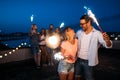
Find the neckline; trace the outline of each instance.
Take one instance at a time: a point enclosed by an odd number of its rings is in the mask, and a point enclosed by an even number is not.
[[[74,45],[76,41],[74,38],[72,42],[68,41],[66,41],[72,45]]]

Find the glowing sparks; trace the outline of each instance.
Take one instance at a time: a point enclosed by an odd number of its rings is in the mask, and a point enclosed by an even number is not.
[[[64,27],[64,22],[62,22],[60,26],[60,28]]]
[[[34,17],[33,13],[30,18],[31,20],[32,23],[34,18]]]
[[[91,8],[87,8],[85,5],[84,7],[87,11],[87,13],[93,20],[97,25],[98,27],[99,25],[99,24],[95,16],[91,10],[89,9]]]
[[[57,52],[59,53],[55,53],[54,58],[55,59],[59,61],[60,60],[64,59],[64,57],[63,57],[61,52]]]
[[[48,41],[54,45],[57,43],[57,37],[56,36],[52,36],[48,38]]]
[[[96,24],[102,33],[103,31],[98,22],[95,16],[95,14],[93,14],[93,12],[89,9],[91,8],[89,8],[85,6],[84,7],[87,11],[88,16],[90,16]]]
[[[49,35],[46,36],[46,40],[44,41],[46,41],[46,45],[51,48],[54,49],[58,47],[60,43],[60,35],[56,33],[53,33],[55,34]]]

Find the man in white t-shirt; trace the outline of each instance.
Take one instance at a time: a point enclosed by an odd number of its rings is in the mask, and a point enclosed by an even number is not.
[[[78,51],[77,58],[75,66],[75,80],[81,80],[82,75],[84,74],[84,76],[85,80],[94,80],[93,75],[93,66],[96,66],[98,63],[98,52],[99,44],[100,44],[107,48],[111,48],[112,46],[112,41],[111,43],[109,36],[105,33],[107,32],[103,32],[103,33],[95,29],[92,25],[92,19],[87,15],[83,15],[80,19],[80,25],[82,28],[82,30],[79,30],[76,34],[77,39],[78,37]]]

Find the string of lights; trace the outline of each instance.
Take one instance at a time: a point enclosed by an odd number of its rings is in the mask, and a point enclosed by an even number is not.
[[[21,48],[25,47],[26,45],[27,47],[27,43],[25,42],[26,43],[22,43],[15,48],[7,52],[5,52],[2,54],[0,54],[0,59],[4,59],[3,58],[13,54],[14,53]],[[30,47],[29,43],[28,45]]]

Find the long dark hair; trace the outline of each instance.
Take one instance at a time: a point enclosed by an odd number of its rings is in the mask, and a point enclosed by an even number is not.
[[[46,36],[46,29],[42,28],[40,31],[40,35],[44,35],[43,34]],[[42,30],[44,30],[44,34],[43,32],[42,34]]]

